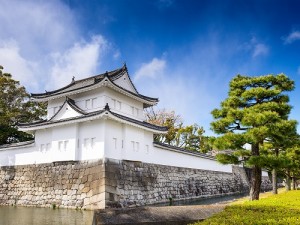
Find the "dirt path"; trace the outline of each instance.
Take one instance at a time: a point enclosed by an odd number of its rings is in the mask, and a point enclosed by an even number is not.
[[[134,224],[137,225],[141,224],[154,225],[184,225],[189,223],[203,220],[221,211],[225,208],[226,204],[218,204],[216,205],[203,205],[181,206],[150,207],[143,207],[123,209],[111,209],[99,210],[95,211],[93,225],[104,225],[109,224],[130,225]]]

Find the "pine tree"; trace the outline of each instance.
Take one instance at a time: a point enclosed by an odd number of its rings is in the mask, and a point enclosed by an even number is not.
[[[236,150],[239,154],[234,154],[227,157],[223,157],[222,161],[229,163],[238,163],[240,158],[252,161],[250,189],[250,200],[258,200],[261,183],[261,167],[260,148],[266,140],[270,137],[271,133],[283,120],[287,120],[292,106],[288,105],[289,99],[285,92],[290,91],[294,89],[294,82],[282,73],[278,75],[270,75],[254,77],[238,75],[231,80],[228,96],[221,104],[221,108],[212,110],[212,114],[215,120],[211,125],[212,129],[218,134],[224,134],[216,140],[214,144],[220,148]],[[247,143],[251,145],[251,150],[247,152],[242,147]]]

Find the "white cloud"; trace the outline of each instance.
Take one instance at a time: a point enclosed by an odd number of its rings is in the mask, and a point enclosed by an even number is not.
[[[163,73],[166,66],[166,61],[163,59],[154,58],[149,62],[147,63],[143,63],[141,67],[138,69],[134,75],[134,80],[138,80],[146,77],[149,78],[155,78],[162,74]]]
[[[84,76],[92,75],[99,67],[101,56],[107,52],[106,49],[110,49],[110,44],[100,35],[95,34],[91,39],[82,37],[77,22],[76,14],[66,5],[61,1],[57,0],[47,1],[41,1],[29,0],[25,1],[13,0],[8,1],[0,0],[1,9],[0,12],[0,25],[1,29],[0,36],[0,65],[3,65],[6,72],[10,72],[17,79],[31,92],[39,92],[45,89],[51,90],[69,82],[73,75],[78,79]]]
[[[58,88],[62,86],[71,82],[72,77],[75,76],[75,79],[80,79],[95,73],[97,68],[99,59],[107,48],[107,41],[101,36],[94,36],[90,42],[75,43],[74,46],[61,53],[59,52],[52,55],[52,59],[54,60],[54,64],[51,70],[51,79],[49,84],[47,88]]]
[[[0,64],[4,66],[4,72],[7,72],[12,74],[14,79],[18,80],[22,83],[21,84],[31,88],[37,88],[38,84],[36,80],[35,78],[34,80],[34,70],[35,64],[32,62],[28,61],[21,56],[19,47],[16,42],[12,41],[7,41],[9,42],[2,42],[0,45]]]
[[[41,56],[46,52],[60,49],[70,45],[72,43],[77,39],[78,30],[75,24],[76,23],[76,19],[70,9],[61,2],[57,0],[47,1],[41,1],[29,0],[25,1],[11,0],[10,1],[0,0],[1,9],[0,12],[0,25],[1,29],[0,38],[2,40],[14,39],[19,44],[22,54],[26,57],[30,57],[38,59]]]
[[[300,40],[300,31],[294,31],[290,33],[287,37],[283,38],[284,42],[284,44],[290,44],[295,41]]]
[[[251,53],[252,57],[255,58],[259,56],[264,56],[269,54],[269,47],[265,44],[261,42],[260,42],[254,37],[250,40],[251,41],[244,44],[241,49],[243,49]]]
[[[255,57],[260,56],[267,55],[269,52],[269,48],[264,44],[260,43],[256,43],[255,45],[254,43],[253,49],[253,53],[252,55],[255,59]]]

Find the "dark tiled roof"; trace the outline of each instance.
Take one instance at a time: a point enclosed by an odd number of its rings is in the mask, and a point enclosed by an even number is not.
[[[90,77],[84,79],[76,80],[77,81],[74,80],[69,84],[59,89],[52,91],[47,91],[44,93],[35,93],[37,94],[32,93],[31,96],[34,98],[39,98],[43,97],[52,96],[56,94],[59,94],[68,92],[72,90],[75,90],[80,89],[84,87],[88,87],[100,82],[105,76],[112,77],[112,78],[117,75],[122,74],[123,71],[124,73],[124,67],[108,72]]]
[[[65,104],[69,104],[70,107],[77,112],[84,115],[87,113],[85,112],[80,108],[76,105],[74,100],[68,97],[66,97],[66,99],[62,106],[60,106],[59,110],[48,120],[51,121],[57,116],[60,111],[61,111]]]
[[[167,127],[159,126],[148,123],[144,121],[139,121],[132,118],[128,117],[112,112],[110,112],[111,114],[120,119],[125,120],[129,122],[137,124],[141,126],[156,130],[163,131],[168,131],[168,128]]]
[[[132,123],[151,129],[161,131],[167,131],[167,127],[163,127],[154,125],[146,122],[137,120],[132,118],[121,115],[110,111],[110,110],[107,104],[103,110],[101,110],[83,114],[85,115],[70,118],[59,120],[52,121],[51,119],[47,121],[47,120],[38,121],[33,123],[21,124],[21,122],[18,126],[21,128],[26,128],[43,126],[53,124],[57,124],[70,121],[73,121],[90,117],[98,115],[100,115],[105,112],[107,112],[116,117],[122,120]],[[77,107],[75,104],[74,105]]]
[[[30,97],[37,99],[41,99],[61,94],[65,94],[72,91],[75,91],[94,86],[95,85],[99,83],[106,77],[108,78],[115,87],[119,88],[128,93],[135,96],[151,102],[157,102],[159,98],[153,98],[139,94],[137,90],[132,82],[130,78],[130,76],[128,76],[133,87],[136,92],[137,93],[128,90],[114,83],[114,81],[120,77],[125,73],[128,73],[126,65],[124,65],[124,66],[118,69],[108,72],[94,76],[76,81],[74,80],[68,85],[62,88],[52,91],[47,91],[44,93],[35,93],[37,94],[32,93]]]
[[[89,113],[86,113],[85,115],[68,118],[59,120],[53,120],[55,121],[49,120],[43,120],[31,123],[20,123],[19,122],[18,127],[23,128],[37,127],[42,126],[53,124],[57,124],[70,121],[86,118],[91,117],[93,116],[102,114],[105,110],[100,110]]]
[[[8,144],[0,145],[0,149],[2,149],[14,147],[18,147],[30,145],[34,143],[36,141],[32,140],[30,141],[23,142]]]
[[[170,145],[159,142],[154,142],[154,144],[162,147],[165,148],[173,149],[180,152],[187,153],[199,156],[203,158],[207,158],[209,159],[216,160],[216,158],[210,155],[209,155],[195,151],[193,151],[182,148],[175,146]]]

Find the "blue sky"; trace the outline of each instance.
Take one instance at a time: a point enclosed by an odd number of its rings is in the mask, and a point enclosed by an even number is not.
[[[14,0],[0,0],[0,64],[4,66],[4,71],[10,72],[31,92],[42,92],[46,90],[52,90],[70,82],[73,75],[77,79],[111,70],[120,67],[126,62],[131,76],[140,93],[153,97],[159,97],[160,101],[158,107],[176,111],[184,120],[185,124],[197,123],[205,128],[207,135],[212,134],[209,124],[212,120],[210,112],[219,105],[222,100],[226,98],[230,79],[237,74],[256,76],[260,75],[284,73],[296,82],[296,89],[290,95],[293,108],[291,118],[300,120],[299,94],[300,76],[300,1],[262,0],[258,1],[202,0],[96,0],[92,1],[70,0],[53,0],[49,1],[35,0],[18,1]]]

